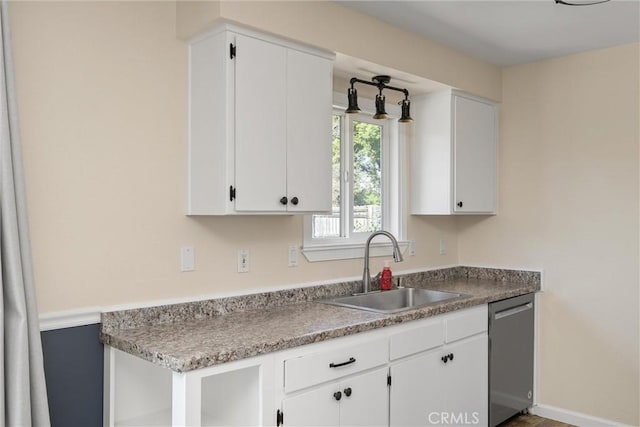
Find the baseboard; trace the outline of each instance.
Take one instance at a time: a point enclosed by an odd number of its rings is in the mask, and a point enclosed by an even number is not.
[[[577,412],[542,404],[539,404],[532,407],[530,411],[532,414],[576,426],[585,427],[632,427],[613,421],[600,418]]]

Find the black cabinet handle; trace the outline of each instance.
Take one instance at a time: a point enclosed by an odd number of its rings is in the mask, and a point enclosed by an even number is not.
[[[344,394],[348,397],[350,397],[352,393],[352,389],[349,387],[344,390]]]
[[[454,354],[452,353],[450,354],[449,355],[449,359],[451,362],[454,358]]]
[[[340,391],[333,393],[333,397],[338,401],[341,400],[342,396],[342,393]]]
[[[336,368],[344,366],[355,363],[356,361],[357,360],[353,357],[350,357],[348,361],[340,363],[330,363],[329,366],[331,368]]]
[[[285,205],[289,202],[288,201],[287,197],[283,197],[280,199],[280,203],[283,205]]]
[[[448,355],[444,355],[446,356],[442,356],[441,359],[445,364],[448,362]]]
[[[298,205],[299,201],[300,200],[296,197],[294,197],[291,199],[291,203],[294,205]]]
[[[463,202],[461,201],[460,200],[457,204],[458,207],[462,208],[463,206]]]

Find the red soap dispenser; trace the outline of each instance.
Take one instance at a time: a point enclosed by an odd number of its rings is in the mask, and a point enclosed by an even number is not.
[[[382,291],[391,290],[392,288],[392,272],[390,268],[390,261],[386,259],[383,263],[383,269],[381,273],[381,289]]]

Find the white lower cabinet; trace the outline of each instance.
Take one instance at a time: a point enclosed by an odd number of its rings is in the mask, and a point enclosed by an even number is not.
[[[388,369],[384,367],[376,370],[324,385],[282,400],[283,424],[286,426],[388,426],[388,406],[389,406],[387,385]]]
[[[390,389],[390,426],[413,426],[428,425],[430,414],[441,410],[444,403],[443,394],[440,387],[439,377],[440,363],[440,350],[434,350],[393,364],[390,369],[392,381],[392,385]]]
[[[487,306],[483,305],[450,313],[229,363],[178,374],[105,345],[105,426],[147,425],[200,426],[377,426],[488,425],[488,409]]]
[[[444,399],[442,409],[443,413],[439,421],[440,425],[475,425],[484,426],[488,425],[488,344],[487,335],[482,334],[443,347],[442,357],[448,356],[450,360],[445,364],[440,365],[440,379],[441,389]]]
[[[104,426],[209,426],[230,427],[272,425],[275,413],[274,388],[274,369],[271,357],[257,357],[182,373],[175,372],[105,345],[105,372],[104,385],[105,389]]]
[[[392,382],[390,389],[390,426],[470,425],[487,426],[488,404],[488,379],[487,316],[486,305],[424,320],[416,327],[398,332],[391,337],[391,354],[398,354],[397,360],[391,362],[390,371]],[[402,350],[411,349],[403,354]],[[421,348],[423,352],[414,352]]]
[[[487,425],[488,390],[487,379],[487,335],[480,335],[430,351],[391,365],[392,386],[390,390],[390,426],[444,425]]]
[[[276,362],[276,366],[282,366],[283,381],[282,388],[275,391],[281,393],[281,408],[276,418],[276,426],[386,426],[388,426],[388,383],[389,339],[384,329],[350,337],[345,337],[284,352],[280,362]]]

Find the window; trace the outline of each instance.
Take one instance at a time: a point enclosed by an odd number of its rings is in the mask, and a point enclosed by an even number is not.
[[[334,109],[332,135],[328,143],[332,144],[333,153],[332,158],[333,177],[332,194],[332,209],[331,213],[310,215],[305,218],[305,238],[303,252],[310,261],[361,257],[365,241],[372,232],[384,229],[394,234],[399,240],[403,239],[403,225],[400,220],[402,194],[400,190],[400,162],[402,150],[398,133],[397,119],[375,120],[370,113],[354,114],[345,114],[344,107]],[[360,100],[362,111],[370,101]],[[393,114],[393,105],[387,105],[389,114]]]
[[[333,151],[332,162],[333,174],[332,197],[332,213],[328,215],[312,215],[312,239],[335,239],[355,237],[362,233],[368,234],[382,229],[383,193],[387,192],[383,189],[382,150],[387,143],[385,126],[363,115],[346,115],[337,112],[333,117],[332,145]]]

